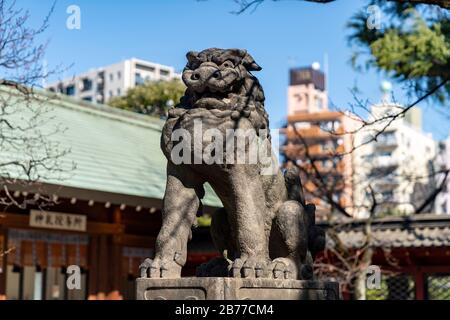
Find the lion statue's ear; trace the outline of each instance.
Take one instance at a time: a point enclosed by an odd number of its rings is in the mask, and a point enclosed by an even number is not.
[[[243,56],[242,63],[248,71],[259,71],[263,69],[256,63],[254,59],[249,53],[245,52],[245,55]]]
[[[189,51],[186,55],[187,60],[189,65],[198,62],[198,52],[194,51]]]
[[[229,49],[227,53],[228,54],[230,53],[240,58],[241,59],[240,63],[245,67],[247,71],[260,71],[262,68],[256,63],[254,59],[246,50],[242,49]]]

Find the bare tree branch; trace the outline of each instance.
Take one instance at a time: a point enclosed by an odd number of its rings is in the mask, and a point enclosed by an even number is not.
[[[56,96],[37,91],[34,87],[39,87],[48,76],[59,72],[59,67],[46,71],[43,60],[47,43],[38,43],[38,37],[43,34],[48,27],[49,18],[55,8],[55,2],[38,28],[29,27],[29,12],[17,7],[15,1],[0,0],[0,151],[0,207],[14,206],[25,209],[29,204],[42,205],[52,199],[41,194],[24,196],[22,193],[20,197],[11,194],[10,185],[22,188],[32,184],[36,184],[43,180],[61,180],[65,174],[73,170],[73,163],[66,163],[64,158],[71,151],[62,147],[55,137],[64,133],[64,128],[54,120],[52,101]]]
[[[392,2],[405,3],[416,4],[435,5],[445,9],[450,9],[450,0],[386,0]],[[254,10],[268,0],[233,0],[239,5],[239,9],[233,13],[240,14],[251,9]],[[319,3],[324,4],[336,1],[337,0],[298,0],[296,1],[308,2]],[[279,2],[284,0],[270,0],[273,2]]]
[[[440,193],[444,190],[450,170],[446,170],[446,171],[442,180],[442,181],[438,187],[439,188],[434,189],[432,193],[424,200],[422,204],[419,205],[415,211],[416,215],[417,213],[421,213],[431,204],[432,204],[438,195]]]

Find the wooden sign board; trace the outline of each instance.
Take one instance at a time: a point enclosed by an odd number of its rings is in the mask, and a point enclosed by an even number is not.
[[[29,225],[32,227],[63,230],[85,232],[87,227],[87,220],[86,216],[82,215],[72,214],[53,212],[49,212],[38,210],[31,210],[30,213]]]

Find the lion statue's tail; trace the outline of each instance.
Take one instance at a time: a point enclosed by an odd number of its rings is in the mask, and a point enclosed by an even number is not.
[[[305,200],[300,176],[298,168],[294,166],[287,169],[284,175],[286,187],[288,192],[288,199],[297,201],[303,205],[304,207],[305,205]]]
[[[305,209],[306,216],[307,220],[308,240],[308,248],[311,253],[313,260],[317,253],[323,251],[325,248],[325,231],[320,227],[315,225],[315,206],[312,204],[306,204],[301,181],[298,167],[291,167],[286,170],[284,175],[285,179],[285,182],[288,194],[288,199],[298,201]]]

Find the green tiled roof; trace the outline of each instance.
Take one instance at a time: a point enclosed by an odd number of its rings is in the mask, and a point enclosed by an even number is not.
[[[77,166],[66,179],[56,181],[46,180],[41,182],[54,183],[65,186],[89,190],[93,190],[158,199],[162,199],[164,194],[166,178],[166,160],[160,148],[160,137],[163,121],[155,118],[117,109],[104,105],[94,104],[70,98],[66,96],[58,95],[54,98],[45,100],[46,106],[50,108],[49,114],[53,119],[44,125],[53,126],[58,123],[66,129],[53,138],[60,142],[62,148],[70,149],[64,160],[72,162]],[[203,203],[210,206],[220,206],[220,201],[208,185]]]

